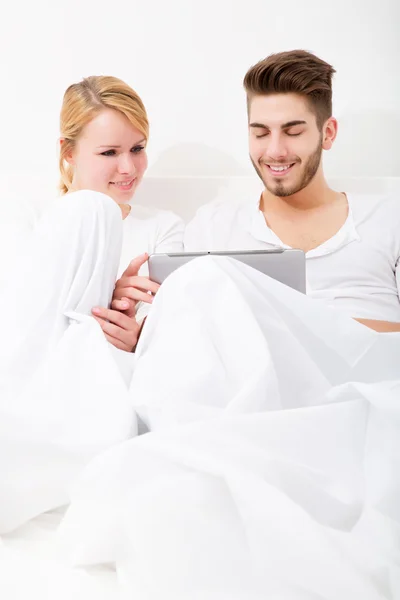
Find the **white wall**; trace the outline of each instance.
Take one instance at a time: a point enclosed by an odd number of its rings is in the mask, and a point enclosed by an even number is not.
[[[400,155],[397,142],[400,129],[400,78],[398,64],[400,53],[400,3],[396,0],[285,0],[281,2],[269,0],[111,0],[27,0],[7,3],[0,16],[0,52],[2,57],[0,173],[15,174],[33,170],[56,178],[56,140],[58,133],[58,114],[63,93],[67,85],[89,74],[111,74],[123,78],[142,95],[151,119],[150,176],[241,176],[253,173],[248,161],[245,100],[241,82],[248,67],[271,52],[301,47],[315,52],[336,67],[334,111],[339,120],[340,130],[335,149],[326,155],[326,170],[329,176],[400,176]]]

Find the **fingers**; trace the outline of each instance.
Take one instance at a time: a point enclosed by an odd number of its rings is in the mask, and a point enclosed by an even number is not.
[[[111,344],[120,349],[126,351],[131,352],[137,343],[140,327],[134,319],[124,314],[117,311],[100,307],[95,307],[92,311],[94,317],[101,327],[106,338]]]
[[[149,254],[145,253],[133,259],[130,263],[127,268],[122,275],[122,277],[127,276],[133,276],[137,275],[139,270],[144,263],[148,261],[148,255]]]
[[[126,287],[122,288],[115,288],[113,296],[113,300],[119,300],[125,297],[134,302],[135,304],[140,301],[151,304],[153,301],[153,296],[147,293],[131,287]]]
[[[135,317],[136,311],[135,306],[136,304],[134,300],[129,299],[125,297],[122,297],[121,300],[117,299],[114,299],[111,304],[111,308],[115,310],[123,312],[130,317]]]
[[[92,310],[93,315],[102,319],[109,322],[110,325],[129,331],[138,329],[138,325],[134,319],[123,313],[117,310],[109,309],[101,307],[94,307]],[[106,332],[111,333],[111,330]]]
[[[136,338],[133,331],[128,331],[103,319],[96,317],[94,317],[101,327],[105,334],[118,340],[122,343],[127,344],[136,340]]]
[[[129,309],[134,303],[130,300],[124,297],[120,298],[122,299],[117,299],[113,300],[111,304],[111,308],[118,311],[125,311]]]
[[[116,283],[113,295],[113,300],[120,300],[124,297],[134,301],[135,305],[138,302],[153,303],[153,295],[155,295],[160,286],[156,283],[152,281],[147,277],[133,276],[122,276]],[[118,307],[117,310],[121,310]]]
[[[118,349],[128,352],[132,352],[134,347],[136,346],[136,343],[132,345],[123,343],[122,341],[112,337],[107,334],[104,334],[108,342]]]
[[[139,289],[146,292],[150,292],[156,294],[160,287],[160,285],[152,281],[148,277],[138,276],[122,276],[116,283],[115,288],[125,288],[131,287]]]

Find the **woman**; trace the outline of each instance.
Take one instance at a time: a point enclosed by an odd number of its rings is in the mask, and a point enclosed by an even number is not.
[[[68,502],[68,486],[86,462],[101,450],[136,433],[136,420],[122,375],[129,376],[139,332],[158,286],[147,278],[146,262],[148,253],[182,249],[183,224],[174,214],[166,212],[153,213],[129,204],[147,168],[146,147],[149,129],[148,119],[141,99],[127,84],[113,77],[88,77],[66,90],[61,111],[60,169],[62,198],[52,203],[33,232],[0,299],[4,317],[0,346],[0,458],[1,485],[0,532],[8,531],[37,514]],[[136,305],[136,315],[132,314],[131,303],[121,298],[109,308],[117,276],[126,267],[122,281],[129,280],[130,298]]]
[[[61,176],[60,188],[62,193],[85,189],[101,192],[109,196],[120,206],[124,220],[122,252],[120,263],[122,268],[126,267],[133,257],[140,255],[128,268],[125,276],[130,277],[128,294],[134,302],[151,303],[153,298],[148,292],[154,294],[159,286],[145,277],[135,278],[139,268],[142,275],[147,275],[147,254],[154,252],[171,252],[182,250],[183,224],[174,214],[160,211],[155,217],[139,207],[132,208],[129,203],[142,179],[147,166],[146,148],[149,131],[149,124],[144,106],[138,95],[122,81],[112,77],[90,77],[70,86],[65,93],[60,119],[61,143],[59,164]],[[136,343],[136,333],[130,339],[123,331],[136,332],[148,312],[149,307],[142,304],[138,307],[137,324],[131,319],[121,319],[120,314],[113,311],[107,313],[97,311],[115,325],[114,319],[123,324],[118,332],[111,325],[107,326],[104,318],[97,318],[103,329],[108,340],[115,346],[131,352]],[[132,303],[116,302],[112,306],[118,310],[126,310]]]

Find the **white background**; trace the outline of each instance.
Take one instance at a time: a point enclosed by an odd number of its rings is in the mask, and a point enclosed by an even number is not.
[[[244,176],[252,173],[247,154],[246,111],[242,80],[247,68],[270,53],[296,48],[313,51],[338,69],[334,84],[334,114],[339,120],[339,135],[334,149],[325,155],[326,173],[332,177],[400,177],[400,153],[398,147],[400,127],[400,3],[396,0],[284,0],[280,1],[262,0],[87,0],[26,2],[3,2],[0,20],[0,49],[2,60],[0,131],[0,174],[8,177],[29,172],[57,178],[57,154],[58,118],[63,92],[68,85],[87,75],[110,74],[123,78],[142,95],[151,120],[150,161],[149,175],[153,177],[200,176]]]

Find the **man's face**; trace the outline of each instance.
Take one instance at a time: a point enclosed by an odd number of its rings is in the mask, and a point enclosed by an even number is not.
[[[314,178],[320,167],[326,124],[321,132],[318,128],[315,115],[310,109],[306,100],[301,96],[289,93],[287,94],[272,94],[264,96],[255,96],[250,100],[249,113],[249,143],[250,157],[253,165],[268,191],[277,196],[284,197],[293,195],[305,188]]]

